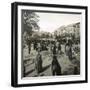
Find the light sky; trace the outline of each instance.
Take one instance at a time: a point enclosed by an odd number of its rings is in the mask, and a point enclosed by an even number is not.
[[[38,25],[40,26],[40,30],[43,31],[52,32],[57,29],[61,26],[64,25],[68,25],[74,23],[80,22],[81,21],[80,18],[81,20],[81,15],[79,14],[67,14],[53,13],[42,13],[38,12],[40,13],[35,13],[40,16],[40,21],[39,19]]]

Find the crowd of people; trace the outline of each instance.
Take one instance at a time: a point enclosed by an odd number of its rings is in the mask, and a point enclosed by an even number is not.
[[[38,75],[42,70],[43,69],[42,62],[43,64],[42,56],[41,52],[43,51],[47,51],[51,52],[52,56],[51,71],[53,76],[54,75],[61,75],[62,71],[61,73],[61,67],[59,62],[58,61],[57,57],[58,53],[59,55],[63,53],[64,53],[68,56],[69,60],[72,60],[72,43],[69,39],[65,44],[65,52],[62,51],[62,43],[61,43],[58,41],[50,41],[46,40],[48,41],[41,41],[37,42],[39,41],[34,41],[33,44],[33,49],[37,51],[38,53],[36,57],[35,64],[35,68],[37,72]]]
[[[64,46],[64,52],[62,49],[62,43],[61,42],[56,40],[52,41],[46,40],[42,40],[40,41],[36,41],[32,42],[32,46],[31,44],[29,50],[31,50],[31,46],[34,50],[36,50],[37,53],[35,63],[35,69],[38,75],[39,75],[40,71],[41,73],[43,69],[43,67],[42,63],[43,65],[42,54],[41,55],[42,51],[46,51],[50,52],[52,56],[51,69],[52,75],[61,75],[62,73],[62,69],[60,63],[58,61],[57,55],[66,54],[67,57],[68,55],[68,59],[71,60],[72,60],[72,49],[73,43],[72,45],[72,40],[66,40],[68,41],[63,44]]]

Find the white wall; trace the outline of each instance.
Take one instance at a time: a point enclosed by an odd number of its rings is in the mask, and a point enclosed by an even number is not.
[[[10,85],[11,76],[10,78],[11,70],[11,2],[14,2],[14,0],[1,0],[0,3],[0,90],[12,90],[16,89],[12,87]],[[89,85],[90,83],[86,83],[87,84],[77,84],[63,85],[47,86],[37,87],[33,87],[17,88],[20,89],[28,89],[26,90],[32,89],[30,90],[34,89],[33,90],[37,89],[42,90],[42,89],[47,90],[47,89],[58,90],[62,89],[63,90],[69,89],[70,90],[90,90],[89,87],[90,89],[90,85]],[[41,3],[45,3],[60,4],[78,5],[87,5],[90,9],[89,3],[90,5],[90,0],[21,0],[23,1],[34,2]],[[90,74],[90,69],[89,71],[89,76]],[[90,31],[88,31],[89,33],[90,34]],[[90,43],[89,41],[89,45],[90,46]],[[89,67],[87,68],[90,68],[90,64]],[[90,61],[88,62],[89,64],[90,62]],[[90,10],[89,13],[90,15]],[[90,49],[90,47],[89,46],[89,49]],[[19,0],[15,0],[17,1]],[[90,35],[89,36],[90,39]],[[90,82],[90,80],[88,81]]]

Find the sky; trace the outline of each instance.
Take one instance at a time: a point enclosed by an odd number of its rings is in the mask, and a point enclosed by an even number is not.
[[[40,31],[55,32],[53,31],[57,29],[61,26],[64,25],[68,25],[74,23],[80,22],[81,16],[80,14],[65,14],[61,13],[63,14],[57,13],[44,13],[38,12],[35,14],[39,15],[40,18],[38,19],[40,19],[38,23],[38,24],[40,27]]]

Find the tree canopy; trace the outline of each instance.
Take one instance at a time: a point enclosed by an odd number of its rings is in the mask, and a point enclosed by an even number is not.
[[[38,21],[39,21],[39,17],[35,12],[28,10],[22,10],[22,23],[23,31],[29,32],[28,33],[33,31],[34,30],[39,30]]]
[[[22,10],[22,27],[23,41],[23,47],[26,43],[30,49],[30,44],[32,40],[30,39],[34,39],[32,37],[32,32],[33,34],[34,30],[39,30],[38,22],[39,20],[39,16],[34,12],[30,10]]]

